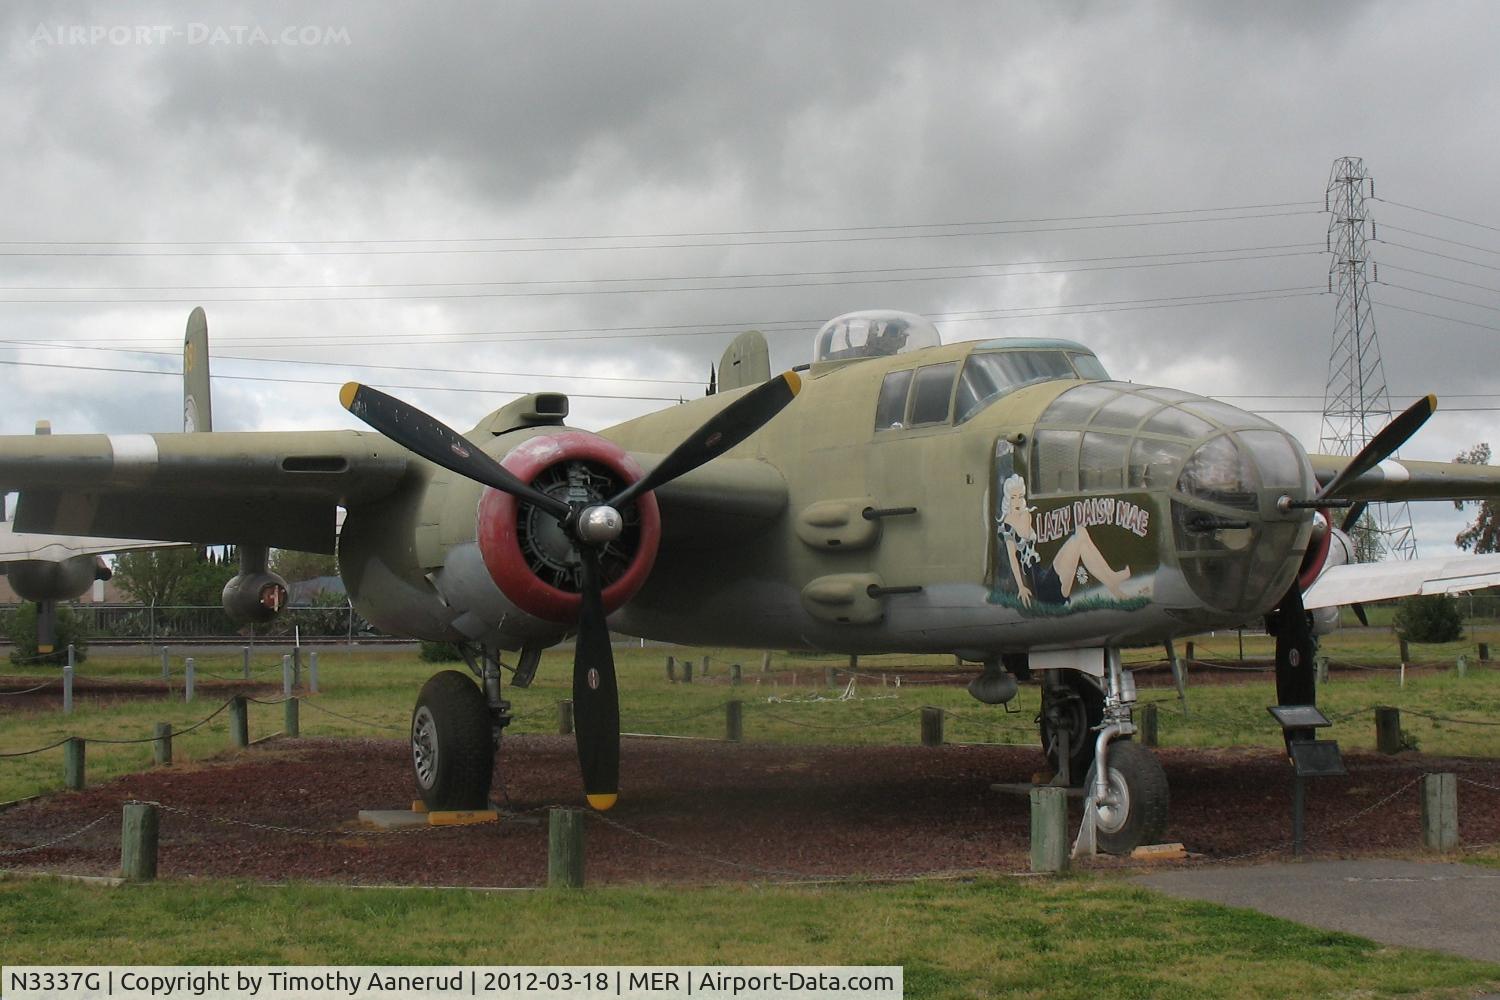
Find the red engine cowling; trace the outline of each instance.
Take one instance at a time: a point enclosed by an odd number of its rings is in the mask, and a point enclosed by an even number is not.
[[[570,542],[552,517],[500,491],[485,488],[477,509],[477,541],[483,561],[493,582],[519,610],[546,621],[571,622],[577,619],[580,606],[579,568]],[[500,460],[509,472],[541,491],[568,501],[603,502],[643,476],[641,468],[626,451],[608,440],[584,431],[567,431],[526,439]],[[626,526],[620,537],[601,551],[605,613],[616,611],[642,587],[654,563],[660,540],[660,515],[655,495],[646,492],[621,514]]]

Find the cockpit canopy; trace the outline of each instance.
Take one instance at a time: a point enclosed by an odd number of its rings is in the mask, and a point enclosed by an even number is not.
[[[892,310],[865,310],[835,317],[823,326],[816,336],[813,355],[813,363],[893,356],[941,345],[942,341],[935,326],[921,315]]]

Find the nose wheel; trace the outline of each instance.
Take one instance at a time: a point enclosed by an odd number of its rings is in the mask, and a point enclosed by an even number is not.
[[[421,689],[411,720],[411,740],[413,771],[422,800],[433,811],[486,809],[492,782],[496,750],[490,711],[485,696],[467,676],[457,671],[444,671],[433,676]]]
[[[1092,802],[1096,811],[1094,833],[1097,847],[1108,854],[1127,855],[1138,846],[1160,842],[1166,830],[1169,798],[1167,777],[1156,757],[1144,747],[1130,740],[1118,740],[1110,743],[1107,755],[1107,795]],[[1089,770],[1085,788],[1093,789],[1097,770],[1097,761]]]

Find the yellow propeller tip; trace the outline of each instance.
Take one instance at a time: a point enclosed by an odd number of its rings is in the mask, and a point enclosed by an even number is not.
[[[356,394],[360,387],[359,383],[351,381],[344,384],[339,391],[339,398],[342,406],[347,409],[351,409]]]
[[[1435,412],[1438,408],[1438,397],[1434,394],[1428,394],[1427,397],[1430,409]]]
[[[605,794],[587,794],[586,799],[589,806],[595,810],[601,812],[609,810],[616,802],[618,798],[618,793],[609,793]]]
[[[795,371],[787,371],[782,376],[786,382],[789,389],[794,396],[800,392],[802,381],[800,376]]]

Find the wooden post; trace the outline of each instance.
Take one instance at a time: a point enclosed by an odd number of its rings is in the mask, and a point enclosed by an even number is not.
[[[319,692],[319,656],[318,651],[314,650],[309,653],[309,664],[308,687],[309,692],[315,694]]]
[[[70,737],[65,745],[65,786],[71,790],[82,790],[85,785],[85,740],[78,737]]]
[[[184,702],[192,702],[195,697],[196,665],[194,657],[185,658],[184,675]]]
[[[1067,789],[1055,786],[1042,786],[1030,790],[1030,864],[1032,873],[1055,873],[1067,870],[1069,863],[1067,800]]]
[[[1406,639],[1399,639],[1399,646],[1400,661],[1404,665],[1410,663],[1410,655],[1409,644]]]
[[[293,674],[293,687],[300,687],[302,682],[302,653],[300,645],[294,645],[292,656]]]
[[[157,722],[154,729],[153,755],[155,764],[159,766],[172,764],[172,738],[173,728],[170,722]]]
[[[1142,706],[1140,731],[1141,735],[1141,741],[1144,746],[1153,748],[1159,746],[1159,729],[1158,706],[1152,702]]]
[[[851,674],[857,672],[859,668],[859,658],[858,654],[850,654],[848,661],[848,670]]]
[[[742,741],[743,719],[742,715],[743,703],[738,700],[731,700],[726,702],[726,740],[732,742],[738,742]]]
[[[739,686],[742,682],[742,665],[738,663],[732,663],[729,668],[730,672],[730,682],[731,686]]]
[[[767,650],[762,653],[761,673],[771,673],[772,657],[771,651]]]
[[[553,889],[568,888],[581,888],[584,884],[584,814],[580,810],[561,808],[550,808],[549,814],[548,886]]]
[[[159,809],[154,803],[129,802],[124,805],[122,821],[121,870],[124,878],[131,881],[150,881],[156,878],[158,867]]]
[[[1185,643],[1185,661],[1189,663],[1193,662],[1195,658],[1195,644],[1192,640]]]
[[[73,685],[75,669],[74,662],[74,647],[70,644],[68,648],[68,662],[63,669],[63,714],[71,714],[73,710]]]
[[[284,702],[284,723],[283,730],[286,737],[296,738],[300,736],[300,700],[295,697],[288,697]]]
[[[1317,685],[1321,687],[1327,684],[1329,680],[1329,657],[1321,652],[1314,655],[1314,659]]]
[[[837,682],[836,677],[836,670],[831,667],[827,667],[824,672],[825,676],[825,687],[831,688],[835,687]]]
[[[244,680],[249,681],[252,679],[251,666],[251,650],[249,646],[244,646],[242,649],[242,674]]]
[[[557,703],[558,715],[558,735],[571,735],[574,731],[573,702],[567,698]]]
[[[682,672],[682,682],[686,684],[691,684],[693,680],[693,661],[685,660],[681,662]]]
[[[290,697],[292,693],[293,685],[291,656],[284,653],[282,663],[283,685],[283,691],[284,697]]]
[[[1422,775],[1421,782],[1422,807],[1421,814],[1424,844],[1427,849],[1441,852],[1450,850],[1458,844],[1457,799],[1456,775],[1451,773],[1431,773]]]
[[[665,669],[667,678],[670,683],[677,683],[676,661],[674,656],[668,655],[666,659]]]
[[[703,657],[702,663],[701,676],[706,678],[710,675],[711,661],[711,656],[706,653]]]
[[[1376,706],[1375,711],[1375,719],[1377,750],[1382,753],[1389,754],[1399,753],[1404,748],[1401,735],[1400,712],[1398,708],[1387,706]]]
[[[236,695],[231,698],[229,706],[231,743],[237,749],[246,749],[249,745],[248,716],[248,703],[243,695]]]
[[[170,679],[170,661],[168,647],[162,646],[161,651],[162,680],[166,681]]]
[[[934,747],[944,745],[944,713],[942,708],[928,706],[921,709],[921,742],[923,746]]]
[[[1468,667],[1468,658],[1464,653],[1457,656],[1455,663],[1455,672],[1458,677],[1463,678],[1467,677]]]
[[[1478,660],[1482,663],[1486,663],[1490,661],[1490,648],[1488,642],[1480,642],[1478,645]]]

